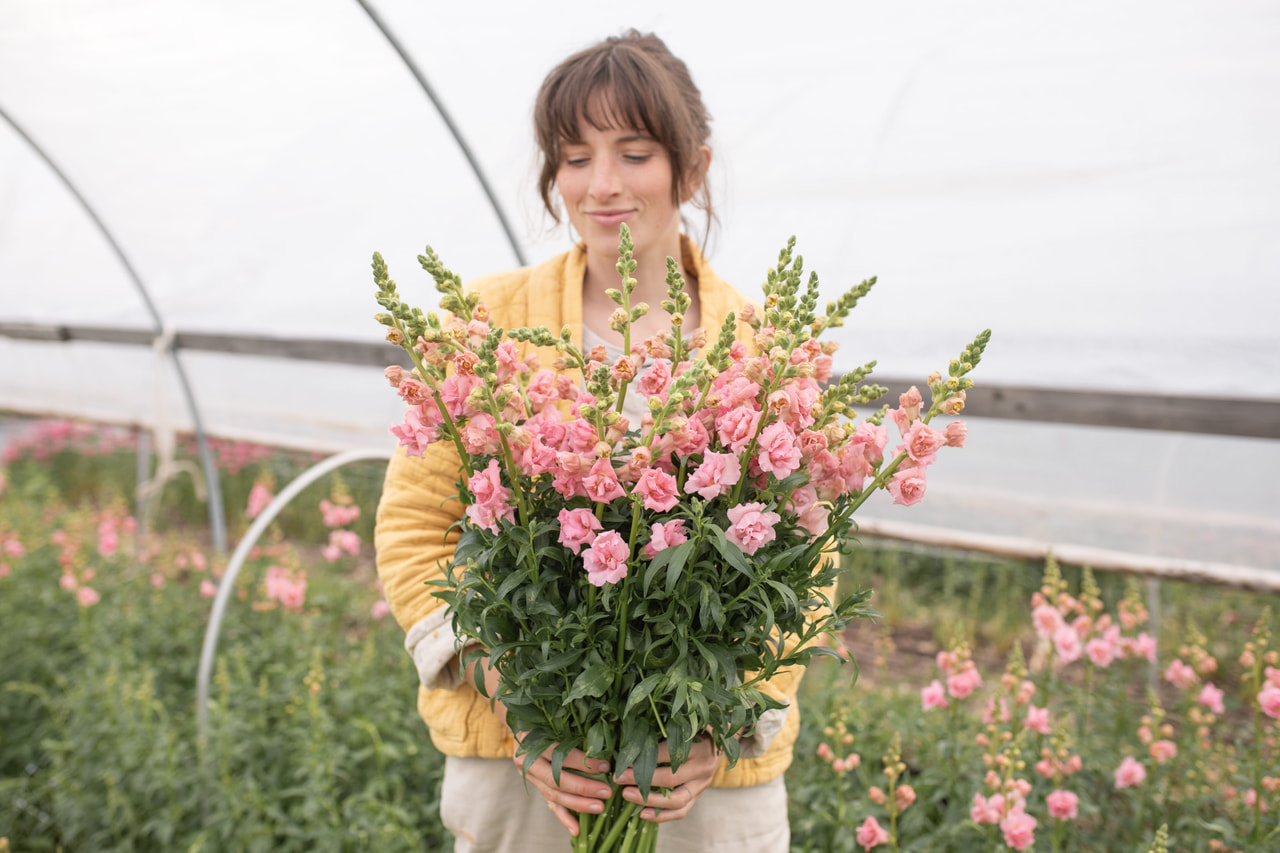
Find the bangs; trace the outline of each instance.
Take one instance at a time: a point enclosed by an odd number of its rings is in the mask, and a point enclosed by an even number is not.
[[[641,130],[667,148],[674,147],[668,137],[670,108],[663,103],[659,93],[651,83],[645,85],[646,79],[652,80],[652,71],[641,67],[643,63],[630,56],[605,56],[598,62],[577,69],[560,80],[547,104],[548,129],[552,138],[543,140],[556,148],[563,143],[581,141],[583,123],[597,130]]]

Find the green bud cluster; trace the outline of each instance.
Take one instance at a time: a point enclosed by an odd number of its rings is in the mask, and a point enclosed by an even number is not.
[[[839,327],[843,325],[845,319],[856,305],[859,300],[867,295],[878,279],[873,276],[857,285],[841,296],[835,301],[829,302],[826,309],[827,313],[824,324],[825,327]]]
[[[478,294],[468,294],[464,292],[461,278],[445,267],[431,247],[427,246],[424,254],[418,256],[419,263],[433,278],[437,291],[441,293],[440,307],[469,322],[472,318],[472,310],[479,302]]]
[[[879,385],[858,386],[871,373],[877,363],[873,360],[862,366],[842,375],[836,383],[828,386],[821,395],[820,400],[822,408],[815,421],[814,429],[820,429],[842,415],[853,417],[850,413],[852,405],[865,403],[883,396],[888,390]]]
[[[954,378],[961,378],[979,364],[986,347],[991,339],[991,329],[986,329],[975,337],[974,341],[965,347],[959,359],[952,359],[949,366],[949,375]],[[960,387],[965,388],[972,387],[972,380],[966,380],[968,384],[962,383]]]

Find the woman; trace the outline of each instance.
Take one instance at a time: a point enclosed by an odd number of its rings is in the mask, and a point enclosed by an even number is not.
[[[633,325],[633,341],[666,329],[669,317],[656,307],[666,298],[666,257],[678,258],[692,302],[682,327],[717,329],[725,316],[746,302],[715,274],[697,248],[680,231],[682,203],[692,202],[713,218],[705,179],[711,156],[708,114],[686,68],[657,37],[630,31],[569,57],[545,79],[535,107],[535,127],[542,160],[539,188],[548,212],[559,222],[558,197],[581,242],[573,249],[538,266],[487,277],[473,283],[496,326],[571,326],[578,345],[602,345],[621,356],[622,337],[610,329],[609,317],[617,307],[604,292],[617,284],[619,225],[627,223],[634,242],[637,287],[630,304],[645,302],[656,308]],[[457,836],[456,850],[565,851],[565,830],[577,834],[576,813],[600,812],[611,791],[599,781],[565,771],[555,785],[547,754],[531,767],[527,787],[512,756],[516,745],[500,702],[492,705],[474,686],[480,678],[491,695],[498,683],[496,673],[481,662],[479,671],[459,672],[459,651],[443,606],[423,582],[441,577],[457,534],[447,530],[463,513],[453,495],[459,464],[453,448],[441,442],[420,459],[398,454],[388,469],[376,535],[380,576],[422,680],[418,707],[447,763],[440,808],[445,825]],[[783,778],[799,724],[798,713],[770,712],[743,745],[743,759],[727,769],[708,741],[701,742],[677,772],[661,766],[653,781],[671,794],[651,793],[641,818],[663,823],[658,850],[780,853],[789,847]],[[614,772],[628,800],[642,801],[630,770],[592,761],[576,750],[564,767],[568,771]],[[793,670],[765,685],[771,694],[793,705],[801,672]],[[638,427],[641,411],[630,409],[629,421]]]

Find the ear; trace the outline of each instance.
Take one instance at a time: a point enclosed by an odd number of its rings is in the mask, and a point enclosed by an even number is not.
[[[709,146],[703,144],[699,149],[699,161],[691,166],[681,188],[680,199],[681,203],[687,202],[695,196],[704,184],[711,160],[712,152]]]

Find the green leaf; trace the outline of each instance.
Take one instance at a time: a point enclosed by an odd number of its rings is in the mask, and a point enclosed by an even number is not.
[[[677,545],[667,567],[666,584],[666,592],[668,596],[672,595],[681,573],[696,543],[693,539]]]
[[[653,693],[666,678],[666,672],[656,672],[644,678],[630,693],[623,714],[628,715],[631,711]]]
[[[564,701],[568,703],[584,697],[598,697],[603,695],[613,682],[612,672],[607,663],[601,661],[592,664],[577,677]]]

